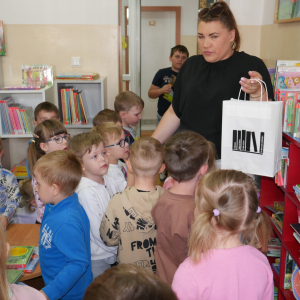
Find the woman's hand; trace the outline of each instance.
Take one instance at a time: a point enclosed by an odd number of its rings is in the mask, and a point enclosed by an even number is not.
[[[263,89],[262,92],[262,99],[263,101],[267,101],[267,97],[265,89],[263,84],[258,82],[253,79],[258,79],[262,80],[262,78],[261,74],[255,71],[249,71],[250,80],[244,77],[242,77],[239,83],[240,83],[244,92],[250,95],[250,100],[253,101],[260,101],[261,99],[261,88]]]

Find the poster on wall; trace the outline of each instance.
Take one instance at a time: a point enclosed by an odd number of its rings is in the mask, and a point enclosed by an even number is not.
[[[5,46],[4,33],[3,25],[3,21],[0,21],[0,56],[5,56],[6,52]]]
[[[278,5],[277,20],[284,20],[294,18],[299,18],[300,16],[300,0],[279,0]]]

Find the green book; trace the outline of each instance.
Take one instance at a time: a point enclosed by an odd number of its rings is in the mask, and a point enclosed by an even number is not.
[[[7,260],[6,261],[6,268],[9,269],[25,268],[30,260],[33,253],[34,247],[35,246],[11,246],[10,249]]]
[[[6,270],[6,274],[7,280],[9,284],[17,283],[23,275],[23,271],[21,270]]]
[[[284,289],[291,289],[292,285],[291,281],[292,277],[293,265],[293,260],[290,254],[288,253],[287,252],[286,259],[285,271],[284,282]]]

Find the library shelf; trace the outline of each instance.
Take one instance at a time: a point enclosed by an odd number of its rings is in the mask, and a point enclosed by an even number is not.
[[[279,276],[275,270],[272,264],[271,268],[272,266],[273,275],[276,287],[277,286],[279,285]]]
[[[260,204],[264,211],[268,212],[268,217],[272,215],[265,206],[274,204],[274,201],[284,201],[284,210],[282,234],[281,234],[276,226],[271,222],[274,234],[282,241],[281,252],[281,259],[279,276],[275,276],[275,272],[272,267],[274,275],[274,285],[277,286],[279,291],[278,296],[278,300],[295,299],[293,292],[284,288],[285,271],[286,257],[288,252],[296,263],[300,268],[300,245],[293,236],[294,231],[289,224],[294,223],[299,223],[298,216],[298,209],[300,212],[300,202],[294,194],[293,188],[296,184],[300,184],[300,139],[294,139],[291,134],[283,133],[283,147],[289,147],[289,163],[287,171],[287,179],[286,188],[278,187],[275,183],[274,178],[261,177],[261,185]],[[269,261],[271,263],[270,258]]]

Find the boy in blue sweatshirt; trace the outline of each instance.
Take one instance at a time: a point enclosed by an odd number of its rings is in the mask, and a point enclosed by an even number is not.
[[[84,210],[80,204],[76,193],[74,192],[80,181],[82,176],[82,168],[81,164],[74,154],[69,151],[54,151],[40,158],[35,165],[33,171],[34,176],[37,182],[36,190],[39,194],[41,200],[46,205],[41,227],[39,245],[39,250],[41,271],[45,286],[41,291],[47,299],[54,300],[58,299],[71,300],[81,300],[86,289],[92,281],[90,242],[90,226],[88,218]]]

